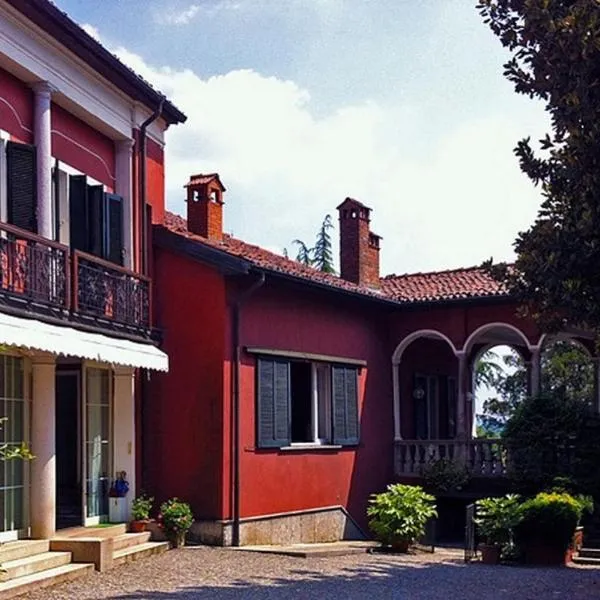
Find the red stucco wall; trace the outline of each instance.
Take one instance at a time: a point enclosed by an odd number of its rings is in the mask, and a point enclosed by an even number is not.
[[[358,448],[315,451],[306,450],[290,451],[256,449],[255,428],[255,358],[249,355],[244,355],[241,373],[242,449],[241,466],[241,513],[243,517],[307,509],[342,504],[364,527],[366,503],[369,494],[383,489],[391,479],[393,452],[393,428],[390,360],[386,350],[386,329],[376,313],[363,304],[349,303],[330,294],[317,295],[304,288],[289,289],[268,284],[245,305],[242,318],[242,345],[314,353],[367,360],[367,367],[360,370],[359,382],[360,444]]]
[[[0,68],[0,129],[8,132],[15,141],[19,141],[25,143],[32,143],[33,135],[33,93],[30,87],[16,78],[6,71]]]
[[[165,181],[164,158],[164,151],[162,147],[152,139],[148,138],[147,143],[147,201],[152,207],[152,224],[160,224],[164,221],[165,201]]]
[[[146,404],[143,408],[144,436],[144,463],[143,488],[155,496],[158,502],[175,495],[192,504],[196,518],[218,518],[221,512],[222,404],[225,315],[225,291],[222,279],[216,272],[190,260],[155,248],[154,255],[154,288],[157,292],[155,304],[155,317],[164,334],[163,348],[169,356],[170,369],[168,374],[153,373]]]
[[[91,177],[108,186],[109,190],[114,190],[115,184],[115,149],[113,141],[56,104],[52,102],[51,111],[52,143],[52,155],[62,161]]]

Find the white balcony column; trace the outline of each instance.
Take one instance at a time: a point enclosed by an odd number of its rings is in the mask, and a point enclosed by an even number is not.
[[[117,367],[114,373],[114,405],[113,409],[114,421],[113,426],[114,436],[113,440],[114,470],[126,472],[130,488],[127,497],[127,518],[129,519],[132,501],[136,494],[135,467],[135,406],[134,383],[134,369],[127,367]]]
[[[55,357],[51,355],[36,355],[32,360],[32,396],[31,419],[31,450],[35,457],[31,462],[31,501],[30,505],[31,525],[32,538],[47,539],[53,536],[56,530],[56,474],[55,425]]]
[[[541,352],[539,346],[533,346],[531,349],[531,360],[527,363],[529,379],[529,392],[532,397],[536,396],[540,393],[541,381]]]
[[[401,405],[400,382],[400,364],[392,364],[393,384],[393,404],[394,426],[394,438],[396,442],[402,440],[401,425]]]
[[[38,234],[49,239],[53,238],[52,177],[51,134],[51,96],[54,89],[46,82],[38,82],[32,85],[35,97],[34,104],[34,140],[36,147],[37,175],[37,222]]]
[[[457,414],[457,420],[456,437],[461,440],[467,439],[468,435],[466,430],[467,424],[466,414],[467,404],[467,395],[469,391],[467,388],[467,359],[466,352],[462,351],[456,353],[458,361],[458,383]]]
[[[124,266],[130,269],[133,269],[133,215],[132,210],[133,186],[133,149],[134,141],[130,139],[116,141],[116,147],[115,180],[115,193],[119,195],[123,198],[123,215],[124,247],[125,251],[124,260]]]

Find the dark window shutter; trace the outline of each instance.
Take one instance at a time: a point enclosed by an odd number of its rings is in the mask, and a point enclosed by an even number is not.
[[[71,175],[69,178],[69,218],[70,240],[71,248],[87,252],[89,251],[88,236],[88,201],[87,192],[88,188],[85,175]]]
[[[357,378],[357,369],[353,367],[332,366],[332,389],[333,411],[333,440],[335,444],[346,445],[356,445],[359,441],[358,391]]]
[[[290,441],[290,369],[288,361],[273,360],[259,358],[257,362],[257,431],[258,447],[279,447],[289,445]]]
[[[105,202],[103,186],[99,185],[97,186],[88,186],[87,192],[88,198],[88,242],[89,252],[101,258],[104,254],[104,249],[106,245],[104,236],[105,230]]]
[[[36,150],[35,146],[8,141],[6,150],[7,168],[7,210],[8,222],[30,232],[37,232],[37,220],[36,216],[37,202]]]
[[[414,420],[415,428],[415,435],[417,439],[428,439],[428,421],[427,398],[427,378],[422,376],[417,375],[414,380],[413,395]]]
[[[116,264],[123,265],[124,243],[123,212],[123,201],[120,196],[113,194],[105,194],[106,204],[106,219],[107,227],[106,238],[107,246],[105,249],[104,258]]]

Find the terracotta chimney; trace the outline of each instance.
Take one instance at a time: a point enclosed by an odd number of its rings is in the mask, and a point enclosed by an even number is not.
[[[337,208],[339,215],[340,239],[340,266],[342,278],[357,284],[376,288],[380,287],[379,264],[380,237],[370,231],[370,217],[371,209],[354,199],[348,197]]]
[[[226,189],[223,185],[217,173],[205,174],[192,175],[186,185],[187,191],[187,222],[188,230],[197,235],[214,240],[221,240],[223,236],[223,193]]]

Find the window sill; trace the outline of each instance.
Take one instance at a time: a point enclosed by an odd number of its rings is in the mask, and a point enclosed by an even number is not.
[[[325,451],[340,450],[344,448],[344,446],[337,444],[327,444],[305,443],[300,443],[296,444],[293,444],[289,446],[285,446],[278,449],[283,452],[304,451]]]

